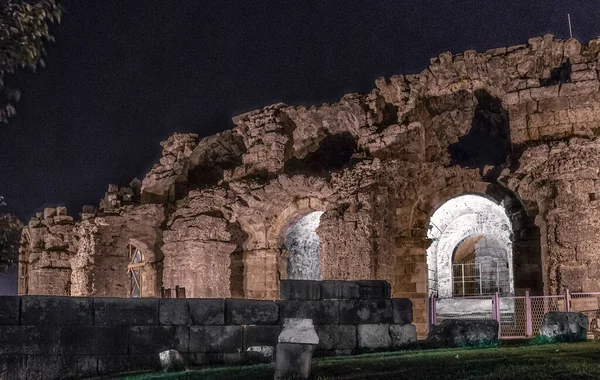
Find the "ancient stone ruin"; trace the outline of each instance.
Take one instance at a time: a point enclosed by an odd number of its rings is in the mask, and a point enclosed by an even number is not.
[[[530,39],[527,44],[495,49],[480,53],[470,50],[460,54],[443,53],[419,74],[377,79],[375,88],[367,94],[346,94],[338,103],[296,108],[280,103],[234,117],[234,129],[201,139],[195,134],[175,134],[162,143],[162,157],[145,178],[126,187],[111,185],[98,207],[85,206],[76,222],[63,208],[47,209],[30,220],[23,233],[19,264],[19,293],[95,297],[158,297],[162,288],[185,287],[188,297],[278,299],[280,279],[354,280],[385,279],[392,285],[392,296],[415,299],[415,319],[425,312],[425,303],[418,303],[432,293],[483,292],[483,285],[469,288],[454,284],[453,265],[481,266],[481,281],[504,281],[495,289],[504,293],[558,294],[568,287],[571,291],[600,291],[600,139],[600,96],[598,79],[600,39],[584,45],[574,39],[560,40],[550,35]],[[439,219],[442,225],[432,226],[431,218],[447,201],[466,195],[480,197],[479,202],[455,202]]]

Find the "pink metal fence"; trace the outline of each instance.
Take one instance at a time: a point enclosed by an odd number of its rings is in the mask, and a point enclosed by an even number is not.
[[[435,298],[430,298],[430,324],[435,325],[446,319],[493,319],[499,321],[499,337],[503,339],[514,339],[531,338],[538,334],[545,314],[551,311],[572,311],[587,314],[590,325],[588,331],[588,336],[592,337],[600,325],[600,292],[592,293],[571,293],[567,290],[564,294],[548,296],[530,296],[528,291],[524,296],[499,296],[497,292],[492,296],[468,297],[458,297],[441,299]]]

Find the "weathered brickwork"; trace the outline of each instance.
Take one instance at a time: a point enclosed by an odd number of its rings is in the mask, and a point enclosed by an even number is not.
[[[442,53],[422,73],[377,79],[375,88],[367,94],[346,94],[339,102],[318,107],[292,107],[280,103],[237,116],[234,129],[201,139],[192,134],[175,134],[163,143],[163,156],[143,180],[126,188],[111,186],[99,208],[85,208],[78,223],[63,215],[37,215],[23,231],[19,293],[38,294],[127,297],[130,283],[126,273],[129,244],[141,249],[145,256],[141,297],[156,296],[160,288],[185,287],[188,297],[278,299],[281,274],[287,256],[283,246],[287,231],[294,222],[313,211],[323,211],[318,229],[320,272],[323,280],[387,280],[392,286],[392,296],[415,298],[416,324],[425,326],[426,307],[420,299],[428,296],[427,231],[430,216],[444,201],[462,194],[481,194],[501,204],[506,210],[512,225],[515,294],[558,293],[564,289],[598,291],[600,275],[596,237],[600,229],[598,139],[600,132],[600,95],[598,79],[600,40],[583,45],[576,40],[559,40],[550,35],[530,39],[527,44],[482,52]]]

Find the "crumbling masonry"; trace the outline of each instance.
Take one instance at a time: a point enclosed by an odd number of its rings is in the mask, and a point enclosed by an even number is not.
[[[391,282],[393,297],[423,298],[428,296],[427,231],[430,217],[443,202],[463,194],[482,195],[503,206],[510,218],[515,293],[558,293],[567,287],[572,291],[600,291],[600,139],[600,96],[598,79],[600,40],[592,40],[586,47],[573,39],[563,41],[550,35],[530,39],[527,44],[483,52],[442,53],[421,74],[380,78],[369,94],[346,94],[338,103],[306,108],[277,104],[234,117],[235,128],[203,139],[193,134],[175,134],[163,143],[162,157],[140,184],[133,182],[131,187],[111,186],[99,207],[85,207],[76,223],[63,208],[45,210],[30,221],[23,233],[19,275],[20,294],[130,297],[132,282],[128,272],[132,249],[143,254],[141,297],[158,297],[161,288],[185,287],[189,297],[278,299],[280,278],[286,278],[290,252],[283,248],[287,233],[301,217],[320,210],[318,266],[321,279],[381,279]],[[424,312],[424,304],[415,302],[415,320]]]

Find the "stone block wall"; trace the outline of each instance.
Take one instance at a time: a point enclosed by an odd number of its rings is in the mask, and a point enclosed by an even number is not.
[[[129,371],[155,370],[159,368],[158,353],[168,349],[176,349],[194,366],[214,364],[239,364],[253,361],[247,349],[254,346],[275,346],[285,318],[298,317],[312,318],[320,340],[315,356],[351,354],[366,350],[408,347],[416,341],[415,329],[412,325],[412,303],[406,299],[390,299],[385,286],[369,283],[345,283],[341,281],[308,282],[281,289],[284,294],[293,296],[279,301],[232,299],[138,299],[59,297],[49,296],[12,296],[0,297],[0,378],[39,379],[73,378],[109,375]],[[360,295],[370,298],[361,300]]]

